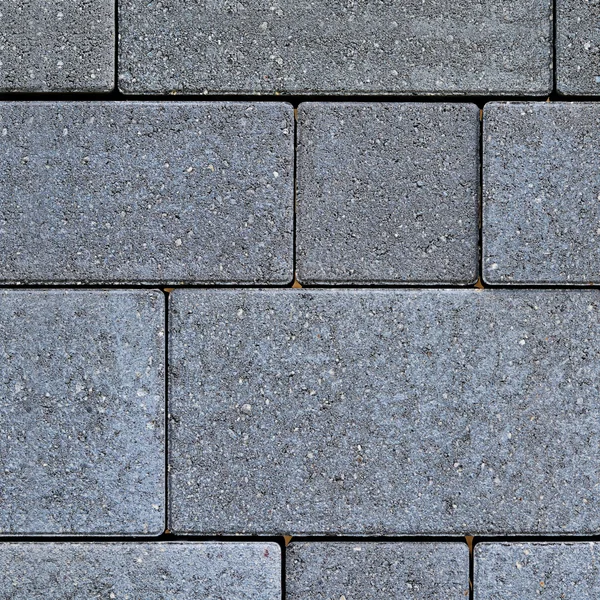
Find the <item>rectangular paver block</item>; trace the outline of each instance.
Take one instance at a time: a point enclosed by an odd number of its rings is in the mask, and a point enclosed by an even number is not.
[[[501,290],[175,290],[170,299],[169,494],[171,530],[177,533],[339,534],[363,535],[598,533],[600,526],[598,461],[600,457],[600,401],[597,392],[600,375],[600,294],[590,290],[553,291]]]
[[[0,194],[0,280],[6,283],[142,283],[151,284],[204,283],[288,283],[293,277],[293,108],[285,103],[59,102],[0,103],[0,171],[4,176]]]
[[[124,93],[237,94],[285,93],[302,94],[509,94],[544,95],[552,89],[552,0],[480,0],[406,0],[402,2],[353,0],[339,1],[279,0],[271,5],[255,0],[240,2],[206,2],[129,0],[119,3],[119,87]]]
[[[474,104],[416,103],[303,103],[299,109],[297,184],[297,277],[303,283],[335,284],[354,283],[378,284],[401,283],[467,284],[477,281],[479,255],[479,109]]]
[[[281,600],[281,553],[279,545],[274,543],[163,543],[139,543],[0,543],[0,598],[14,600],[46,599],[51,600],[88,600],[92,598],[112,599],[179,600],[213,599],[226,600]]]
[[[556,0],[557,20],[556,59],[556,85],[559,92],[566,95],[600,95],[600,0]]]
[[[1,0],[0,5],[0,92],[108,92],[114,88],[115,59],[115,0]]]
[[[165,502],[164,487],[164,386],[164,295],[157,291],[5,291],[0,293],[0,468],[3,477],[0,487],[0,535],[133,535],[160,534],[164,529]]]
[[[484,110],[483,209],[483,275],[486,282],[492,284],[573,284],[600,283],[600,129],[600,105],[591,103],[518,103],[489,103]]]
[[[286,550],[286,600],[379,600],[383,598],[401,598],[405,600],[464,600],[469,594],[469,551],[465,543],[368,543],[348,542],[342,543],[303,542],[291,544]]]
[[[597,543],[482,543],[475,546],[474,557],[474,600],[518,600],[540,598],[546,598],[554,600],[597,600],[600,596],[600,549]]]

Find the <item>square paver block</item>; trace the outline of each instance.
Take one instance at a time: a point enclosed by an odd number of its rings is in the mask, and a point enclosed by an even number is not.
[[[600,95],[600,0],[556,0],[557,17],[556,64],[556,83],[558,92],[567,95]]]
[[[223,543],[215,542],[197,543],[165,542],[147,543],[8,543],[0,544],[0,600],[65,600],[87,600],[94,598],[125,600],[198,600],[281,600],[281,550],[277,543]]]
[[[479,265],[479,109],[474,104],[417,103],[305,103],[299,107],[297,207],[297,277],[304,284],[316,284],[473,283],[477,280]]]
[[[586,103],[489,103],[484,110],[483,206],[483,277],[488,284],[557,284],[562,285],[600,283],[600,129],[600,104]]]
[[[0,92],[108,92],[114,88],[115,64],[115,0],[1,0],[0,5]]]
[[[237,94],[396,94],[417,95],[506,94],[545,95],[552,89],[552,0],[405,0],[401,2],[354,0],[280,0],[269,4],[258,0],[193,2],[186,0],[129,0],[119,3],[119,87],[124,93]]]
[[[279,290],[176,290],[170,298],[169,495],[169,530],[184,534],[250,534],[337,535],[591,534],[600,532],[600,461],[600,293],[592,290]]]
[[[464,600],[469,594],[469,552],[466,544],[458,543],[367,543],[347,542],[341,543],[304,542],[291,544],[286,550],[286,600],[380,600],[384,598],[401,598],[405,600]]]
[[[518,600],[544,598],[551,600],[597,600],[600,596],[600,547],[594,543],[480,543],[475,546],[474,555],[474,600]]]
[[[157,291],[4,291],[0,293],[0,473],[0,535],[154,535],[164,531],[165,496],[164,403],[164,295]]]
[[[146,284],[215,283],[263,284],[288,283],[293,279],[293,213],[294,127],[292,106],[285,103],[185,102],[19,102],[0,104],[0,171],[4,176],[0,192],[0,281],[7,283],[142,283]]]

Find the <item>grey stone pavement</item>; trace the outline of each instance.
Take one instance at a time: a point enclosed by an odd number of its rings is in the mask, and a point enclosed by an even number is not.
[[[289,545],[286,554],[286,596],[292,600],[304,600],[308,598],[319,600],[344,597],[348,599],[371,598],[402,598],[408,600],[463,600],[469,591],[469,551],[466,543],[414,543],[309,542],[300,542]]]
[[[296,242],[296,275],[301,284],[474,284],[478,277],[479,245],[479,108],[473,104],[425,103],[322,103],[300,103],[298,118]]]
[[[329,0],[318,2],[279,0],[268,5],[256,0],[194,3],[172,0],[159,3],[142,0],[130,0],[119,4],[119,88],[126,94],[172,93],[189,94],[267,94],[277,92],[307,95],[339,94],[456,95],[518,95],[545,96],[552,88],[552,3],[548,0],[515,0],[474,2],[470,0],[341,1]]]
[[[110,92],[114,87],[116,29],[115,24],[116,3],[112,0],[3,0],[0,4],[0,92],[90,92],[103,93]]]
[[[556,76],[556,84],[558,92],[565,95],[582,96],[600,95],[600,2],[596,0],[556,0],[556,17],[557,21],[556,54],[557,63]]]
[[[160,291],[40,290],[31,291],[7,290],[0,292],[0,355],[1,359],[0,398],[0,464],[2,472],[0,535],[159,535],[164,529],[165,394],[164,299]]]
[[[175,290],[170,297],[169,341],[169,529],[177,533],[337,535],[552,535],[595,534],[600,528],[598,500],[600,432],[597,425],[598,397],[594,384],[600,376],[600,296],[597,291],[473,290],[272,290]]]
[[[600,597],[597,550],[600,539],[600,322],[600,0],[272,0],[0,0],[0,600],[32,600],[388,600],[590,600]]]
[[[474,586],[476,600],[490,600],[498,598],[509,600],[544,597],[556,599],[567,598],[582,600],[592,600],[598,598],[600,591],[600,566],[598,560],[598,544],[593,542],[579,543],[537,542],[539,543],[488,543],[478,544],[475,549]]]
[[[235,598],[241,600],[276,600],[281,597],[280,546],[274,543],[173,542],[139,543],[106,542],[94,543],[71,542],[63,543],[50,542],[46,543],[0,543],[0,599],[27,600],[33,598],[111,598],[158,600],[175,597],[179,600],[195,600],[199,598]]]
[[[483,277],[488,284],[596,284],[600,283],[600,123],[600,104],[591,102],[565,103],[492,103],[485,105],[483,125]]]
[[[288,103],[54,102],[11,102],[0,106],[1,139],[0,162],[4,185],[0,189],[0,282],[10,283],[113,284],[147,284],[242,283],[285,284],[293,279],[293,208],[294,128],[292,107]]]

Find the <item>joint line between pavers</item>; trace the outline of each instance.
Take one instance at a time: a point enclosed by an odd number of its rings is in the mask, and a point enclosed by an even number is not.
[[[164,412],[164,512],[164,533],[168,533],[169,495],[169,453],[168,451],[169,429],[169,342],[170,338],[169,333],[169,297],[172,287],[163,289],[165,305],[164,316]]]
[[[452,103],[461,104],[465,103],[475,104],[480,108],[490,102],[538,102],[551,101],[574,102],[598,101],[598,95],[559,95],[555,88],[548,96],[480,95],[383,95],[379,94],[351,95],[276,95],[272,94],[250,95],[246,94],[182,95],[155,94],[143,95],[125,95],[116,88],[111,92],[59,92],[55,93],[51,92],[5,92],[0,94],[0,102],[41,102],[45,101],[60,102],[84,102],[136,102],[147,103],[155,101],[162,101],[166,103],[182,103],[201,102],[207,104],[213,102],[245,102],[262,103],[285,102],[296,108],[302,103],[309,102],[353,103],[426,103],[437,104]],[[116,70],[118,78],[118,54]]]

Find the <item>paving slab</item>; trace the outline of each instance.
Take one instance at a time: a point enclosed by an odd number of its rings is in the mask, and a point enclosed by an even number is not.
[[[281,554],[279,545],[274,543],[220,543],[216,542],[196,543],[139,543],[0,543],[0,598],[14,600],[44,599],[49,600],[104,598],[108,599],[183,600],[209,599],[230,600],[281,600]]]
[[[556,83],[558,92],[567,95],[600,95],[600,0],[556,0],[557,24],[556,55]]]
[[[286,600],[326,600],[343,598],[347,600],[378,600],[382,598],[401,598],[405,600],[464,600],[469,594],[469,549],[464,543],[418,543],[303,542],[291,544],[286,550]]]
[[[488,284],[541,284],[564,285],[600,283],[600,127],[600,105],[589,103],[494,103],[486,104],[484,112],[483,177],[483,277]]]
[[[287,103],[209,102],[8,102],[0,104],[0,172],[4,173],[0,195],[0,282],[13,284],[40,283],[143,284],[283,284],[293,279],[293,213],[294,127],[292,107]]]
[[[354,94],[457,95],[546,95],[552,88],[552,2],[548,0],[481,0],[405,0],[399,4],[391,1],[339,0],[279,0],[268,5],[257,0],[206,2],[128,0],[119,4],[119,88],[126,94],[271,94],[350,95]]]
[[[600,294],[592,290],[279,290],[175,290],[170,298],[169,495],[169,530],[183,534],[403,535],[528,534],[585,535],[600,532],[599,502],[600,406],[597,390],[600,374]]]
[[[115,84],[115,0],[2,0],[0,7],[0,92],[110,92]]]
[[[164,295],[157,291],[35,291],[5,290],[0,293],[0,470],[3,479],[0,488],[0,535],[157,535],[164,530],[165,508],[164,387]]]
[[[545,543],[483,543],[475,545],[474,558],[474,600],[521,600],[525,598],[535,598],[595,600],[600,596],[600,564],[598,559],[600,551],[597,543]]]
[[[479,266],[479,108],[473,104],[427,103],[302,103],[298,109],[297,196],[296,224],[297,228],[297,279],[304,284],[468,284],[477,281]]]

